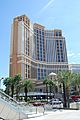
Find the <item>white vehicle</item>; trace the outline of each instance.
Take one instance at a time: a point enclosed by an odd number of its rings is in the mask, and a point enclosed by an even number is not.
[[[80,105],[80,99],[79,99],[77,101]]]
[[[50,102],[50,104],[61,104],[63,102],[61,100],[57,99],[52,99]]]

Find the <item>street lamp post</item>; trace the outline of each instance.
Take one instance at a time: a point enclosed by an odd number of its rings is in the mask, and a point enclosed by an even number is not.
[[[3,76],[0,80],[0,90],[1,88],[1,81],[4,79]]]

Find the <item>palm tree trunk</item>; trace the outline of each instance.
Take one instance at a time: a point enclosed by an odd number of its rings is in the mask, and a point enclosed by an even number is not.
[[[65,84],[63,81],[63,101],[64,99],[63,106],[64,108],[68,108],[67,107],[66,95]]]
[[[16,100],[19,100],[19,88],[17,88],[16,91]]]
[[[13,99],[14,89],[14,85],[12,85],[11,88],[11,92],[12,92],[11,96]]]
[[[78,86],[79,88],[79,96],[80,94],[80,85]]]
[[[51,95],[51,90],[52,86],[50,84],[50,100],[52,98]]]
[[[75,82],[75,95],[79,95],[78,88],[78,86]]]
[[[27,102],[27,93],[28,91],[26,87],[25,88],[25,102]]]
[[[9,94],[9,86],[7,86],[6,89],[6,94],[10,95]]]
[[[46,87],[47,99],[47,103],[48,101],[48,87],[46,83]]]
[[[67,85],[66,89],[66,93],[67,99],[67,107],[70,108],[70,104],[69,97],[69,87]]]

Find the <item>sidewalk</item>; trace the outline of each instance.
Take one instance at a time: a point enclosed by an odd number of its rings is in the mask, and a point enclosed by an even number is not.
[[[36,114],[36,117],[35,115],[33,116],[29,116],[29,119],[32,120],[80,120],[80,110],[57,110],[55,111],[51,112],[53,111],[49,112],[45,112],[44,116],[43,114],[38,114],[40,113]],[[27,120],[27,119],[26,118],[26,120]]]

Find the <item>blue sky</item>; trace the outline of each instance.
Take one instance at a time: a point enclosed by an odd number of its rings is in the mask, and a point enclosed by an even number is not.
[[[14,17],[25,14],[30,18],[33,23],[36,22],[41,24],[47,27],[45,28],[48,29],[62,29],[63,31],[63,36],[65,36],[66,40],[67,49],[68,53],[68,59],[69,63],[80,63],[80,0],[1,0],[0,3],[0,29],[0,42],[1,40],[0,49],[0,78],[3,77],[7,77],[9,74],[9,64],[10,46],[11,28],[11,24]]]

